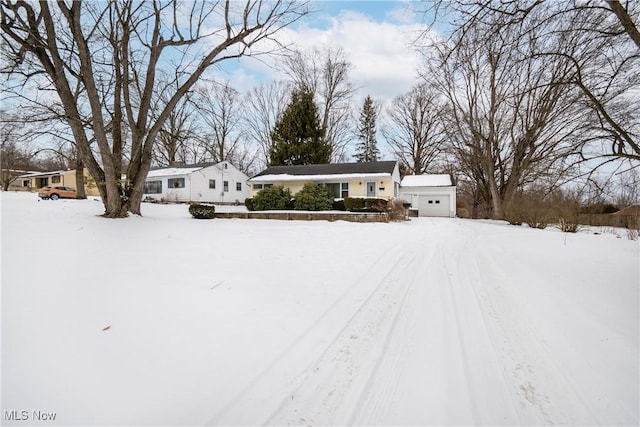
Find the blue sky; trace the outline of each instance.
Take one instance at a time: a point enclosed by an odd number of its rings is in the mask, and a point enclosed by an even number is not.
[[[390,14],[395,10],[406,6],[406,2],[394,1],[356,1],[352,0],[346,1],[332,1],[320,0],[312,2],[312,7],[318,10],[319,15],[326,15],[335,16],[344,11],[357,11],[366,15],[379,22],[385,21],[390,19]]]

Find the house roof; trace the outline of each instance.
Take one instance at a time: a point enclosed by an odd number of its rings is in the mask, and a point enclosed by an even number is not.
[[[204,167],[174,167],[170,168],[165,168],[152,170],[148,172],[147,177],[148,178],[158,177],[163,176],[169,176],[186,175],[202,169]]]
[[[328,179],[340,177],[343,178],[349,177],[354,178],[365,176],[387,176],[393,174],[396,165],[396,161],[379,161],[381,162],[357,163],[322,164],[302,165],[280,166],[273,166],[268,168],[254,176],[249,180],[255,182],[272,180],[287,181],[303,180],[312,177],[315,179]]]
[[[226,163],[231,164],[230,162],[224,161],[219,163],[209,162],[204,162],[190,165],[184,164],[175,164],[170,167],[161,167],[153,168],[147,173],[147,178],[161,177],[172,176],[187,175],[210,166],[214,166],[219,164]]]
[[[203,162],[192,164],[187,164],[179,162],[175,162],[169,166],[151,167],[151,171],[157,170],[174,169],[183,169],[202,168],[212,166],[221,163],[225,162],[214,163],[216,162]],[[229,163],[231,162],[226,162]]]
[[[30,172],[26,174],[19,176],[19,178],[28,178],[41,176],[45,176],[60,175],[65,173],[69,171],[70,170],[57,170],[59,171],[41,172]]]
[[[451,174],[423,174],[421,175],[409,175],[404,177],[401,182],[401,187],[436,187],[455,186],[455,182]]]
[[[613,213],[613,215],[626,216],[640,216],[640,205],[631,205],[617,212]]]

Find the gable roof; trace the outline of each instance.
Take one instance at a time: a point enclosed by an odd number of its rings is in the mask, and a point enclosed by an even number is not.
[[[401,187],[436,187],[455,186],[455,182],[453,176],[449,174],[424,174],[420,175],[408,175],[403,178],[401,182]]]
[[[378,161],[380,162],[358,163],[315,164],[309,165],[273,166],[268,168],[254,176],[252,180],[256,178],[277,175],[279,179],[288,176],[292,178],[296,177],[317,176],[348,175],[358,176],[363,175],[389,175],[393,174],[397,161]]]
[[[225,163],[235,168],[231,162],[227,161],[217,162],[204,162],[190,165],[177,163],[169,167],[159,167],[153,168],[147,173],[147,178],[152,178],[172,176],[187,175],[208,167],[220,165]]]
[[[624,216],[640,216],[640,205],[631,205],[617,212],[613,213],[613,215]]]
[[[19,178],[28,178],[39,177],[50,176],[61,175],[65,173],[71,171],[69,170],[57,170],[59,171],[41,172],[29,172],[23,175],[20,175]]]
[[[166,168],[150,170],[147,175],[147,178],[182,175],[187,175],[196,171],[202,169],[202,167],[174,167],[170,168]]]

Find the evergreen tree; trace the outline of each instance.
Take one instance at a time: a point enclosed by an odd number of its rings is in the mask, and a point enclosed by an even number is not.
[[[364,102],[362,111],[360,115],[357,136],[359,140],[358,144],[356,146],[356,153],[354,157],[356,158],[357,162],[374,162],[378,160],[379,156],[379,151],[377,147],[376,132],[376,122],[379,108],[370,96],[367,96]]]
[[[317,107],[313,99],[313,94],[308,87],[302,86],[292,92],[291,100],[280,118],[276,123],[272,135],[273,144],[271,149],[270,160],[270,165],[296,165],[329,163],[331,154],[331,146],[324,139],[324,135],[319,119]]]

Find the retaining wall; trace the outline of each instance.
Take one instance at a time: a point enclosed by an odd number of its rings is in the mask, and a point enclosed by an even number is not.
[[[288,220],[298,220],[313,221],[317,220],[332,221],[342,221],[368,223],[373,222],[389,222],[389,218],[387,213],[364,213],[342,212],[293,212],[272,211],[268,212],[215,212],[215,218],[259,219]]]

